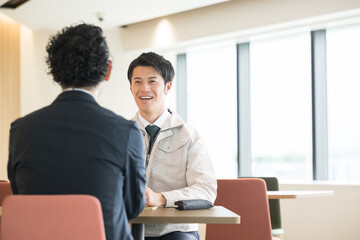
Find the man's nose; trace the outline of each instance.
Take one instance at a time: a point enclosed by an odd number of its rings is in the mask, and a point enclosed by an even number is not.
[[[141,91],[149,91],[150,87],[149,84],[145,83],[141,85]]]

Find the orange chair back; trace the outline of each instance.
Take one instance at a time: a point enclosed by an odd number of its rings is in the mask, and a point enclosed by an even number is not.
[[[105,232],[102,212],[100,202],[96,197],[85,195],[13,195],[6,198],[2,207],[1,230],[1,240],[17,240],[21,239],[32,240],[101,240],[105,240]]]
[[[7,196],[12,195],[12,190],[9,182],[8,181],[0,180],[0,206],[2,206],[3,201]]]
[[[211,224],[207,224],[206,229],[206,240],[237,240],[271,240],[272,238],[270,217],[266,186],[264,180],[260,179],[223,179],[218,181],[218,194],[214,205],[223,206],[240,215],[240,224],[229,224],[225,225]]]

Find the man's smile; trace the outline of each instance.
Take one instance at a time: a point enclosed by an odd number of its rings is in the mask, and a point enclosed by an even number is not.
[[[149,100],[153,99],[153,97],[147,96],[145,97],[138,97],[142,100]]]

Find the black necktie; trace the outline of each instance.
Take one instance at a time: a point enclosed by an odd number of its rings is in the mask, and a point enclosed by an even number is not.
[[[151,152],[154,141],[160,129],[158,126],[154,125],[149,125],[145,128],[150,137],[149,144],[148,154],[152,153]]]

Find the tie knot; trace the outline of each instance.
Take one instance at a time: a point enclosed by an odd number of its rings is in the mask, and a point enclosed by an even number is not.
[[[147,132],[151,137],[155,137],[159,131],[160,129],[158,126],[154,125],[149,125],[145,128]]]

